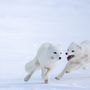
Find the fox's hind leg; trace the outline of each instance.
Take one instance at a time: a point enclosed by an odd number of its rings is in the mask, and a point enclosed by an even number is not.
[[[24,79],[24,81],[28,81],[31,77],[35,70],[34,70],[28,74]]]
[[[32,75],[36,70],[37,68],[38,70],[39,65],[38,60],[36,60],[29,62],[26,66],[27,72],[28,70],[28,74],[24,79],[24,81],[28,81],[31,77]]]

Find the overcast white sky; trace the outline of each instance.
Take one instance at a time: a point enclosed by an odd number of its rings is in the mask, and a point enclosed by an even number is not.
[[[67,49],[66,48],[72,41],[79,42],[85,40],[90,40],[90,0],[0,0],[0,61],[15,61],[23,61],[27,59],[27,58],[31,58],[34,57],[37,50],[40,45],[44,42],[49,42],[57,44],[61,44],[63,47],[63,49]],[[1,66],[1,70],[5,69],[7,69],[3,67],[6,66],[10,65],[10,63],[8,64],[5,62],[5,65]],[[12,68],[13,64],[11,67],[8,68]],[[3,64],[3,63],[4,62],[0,63]],[[16,62],[15,63],[18,65]]]

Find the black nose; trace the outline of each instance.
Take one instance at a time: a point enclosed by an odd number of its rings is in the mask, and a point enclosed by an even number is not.
[[[61,57],[58,58],[61,59]]]
[[[65,54],[68,55],[67,51]]]

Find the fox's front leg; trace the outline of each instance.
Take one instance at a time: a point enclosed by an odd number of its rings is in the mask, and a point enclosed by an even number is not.
[[[44,83],[46,83],[47,85],[48,81],[48,75],[51,70],[51,69],[47,67],[43,67],[45,68],[42,68],[42,77],[44,81]]]
[[[67,68],[65,68],[62,72],[57,75],[58,76],[54,78],[58,80],[61,78],[62,78],[65,73],[69,73],[67,70],[66,72]]]
[[[61,78],[62,78],[65,73],[70,73],[69,69],[68,71],[69,65],[71,63],[67,63],[67,64],[62,72],[57,75],[58,76],[54,78],[58,80]]]

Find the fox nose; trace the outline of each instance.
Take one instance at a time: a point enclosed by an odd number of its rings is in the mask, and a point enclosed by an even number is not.
[[[58,58],[61,59],[61,57]]]
[[[65,54],[68,55],[67,51]]]

